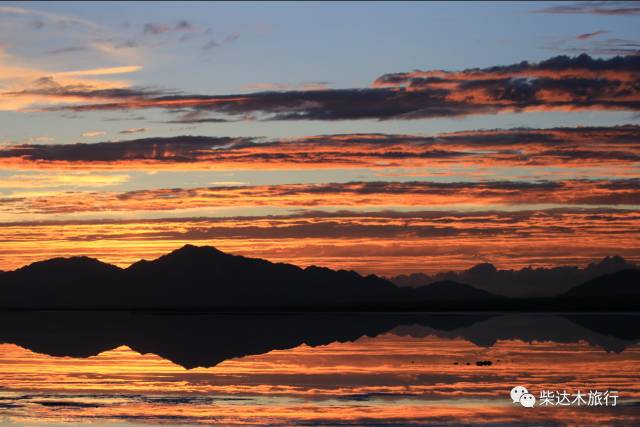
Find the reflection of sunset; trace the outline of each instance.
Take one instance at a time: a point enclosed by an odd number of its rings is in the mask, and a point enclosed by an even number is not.
[[[555,389],[583,389],[619,390],[623,400],[640,398],[636,375],[640,365],[640,347],[634,345],[619,353],[610,353],[582,342],[571,344],[544,342],[501,341],[486,349],[463,340],[434,337],[414,338],[388,334],[375,338],[362,338],[352,343],[337,343],[313,348],[305,345],[289,350],[275,350],[265,354],[228,360],[213,368],[186,370],[151,354],[141,355],[124,346],[86,359],[63,358],[40,355],[9,344],[0,346],[0,363],[3,373],[0,385],[4,390],[3,395],[19,404],[9,413],[15,421],[54,420],[60,417],[78,421],[92,417],[105,420],[144,416],[151,422],[162,422],[163,417],[182,417],[189,422],[255,423],[345,420],[398,420],[413,422],[451,419],[488,422],[510,422],[522,417],[522,409],[511,404],[507,394],[514,384],[526,384],[530,390]],[[632,414],[624,406],[609,409],[563,408],[538,408],[526,416],[533,420],[611,420]],[[76,406],[45,406],[37,402],[77,402]],[[475,366],[477,360],[492,360],[492,366]],[[237,418],[241,409],[243,421]]]

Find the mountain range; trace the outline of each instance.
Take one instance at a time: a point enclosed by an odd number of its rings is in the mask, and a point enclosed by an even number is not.
[[[618,256],[607,256],[599,262],[590,264],[584,268],[572,266],[565,266],[550,268],[536,268],[528,267],[518,270],[501,270],[489,263],[482,263],[462,272],[445,272],[432,275],[421,273],[391,277],[390,281],[400,286],[413,287],[421,287],[435,282],[450,281],[465,283],[488,292],[511,297],[549,297],[561,295],[578,285],[599,277],[627,269],[638,270],[638,266],[625,260]]]
[[[436,311],[561,309],[566,306],[572,310],[601,309],[600,301],[608,301],[607,309],[635,309],[635,301],[640,299],[640,270],[626,269],[588,281],[554,298],[520,299],[516,300],[458,281],[442,280],[415,287],[403,287],[375,275],[363,276],[355,272],[313,266],[302,268],[293,265],[228,254],[212,247],[188,245],[151,261],[141,260],[123,269],[88,257],[56,258],[31,264],[16,270],[0,274],[0,309],[155,309],[244,311],[267,310],[399,310]]]

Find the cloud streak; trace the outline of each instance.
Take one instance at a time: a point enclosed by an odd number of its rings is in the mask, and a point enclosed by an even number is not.
[[[149,129],[147,128],[142,127],[138,128],[132,128],[124,129],[119,132],[121,134],[129,134],[144,133],[148,131]]]
[[[594,37],[608,33],[608,31],[599,30],[594,32],[588,33],[584,33],[577,36],[576,35],[576,39],[581,40],[585,40],[590,39]]]
[[[382,168],[399,167],[414,168],[458,165],[484,167],[555,167],[565,169],[580,167],[618,167],[612,174],[629,172],[640,163],[640,126],[628,126],[537,129],[514,129],[454,132],[433,136],[378,134],[352,134],[324,135],[285,139],[279,139],[184,136],[165,138],[148,138],[114,142],[63,144],[22,144],[0,147],[0,166],[7,168],[35,169],[46,168],[107,169],[227,169],[250,168],[268,169],[359,168]],[[147,128],[130,128],[119,133],[132,134],[145,132]]]
[[[360,182],[317,184],[293,184],[250,186],[225,186],[190,188],[154,189],[123,192],[72,192],[32,197],[7,197],[3,199],[0,213],[11,214],[65,214],[85,212],[150,211],[169,211],[202,208],[264,207],[314,208],[327,206],[350,208],[358,208],[380,206],[403,206],[407,207],[470,205],[480,207],[487,206],[574,205],[610,205],[640,206],[640,180],[636,178],[615,180],[579,180],[527,182],[518,181],[464,182]]]
[[[584,1],[565,4],[558,4],[531,11],[535,13],[562,14],[587,14],[613,16],[623,16],[636,15],[640,14],[640,7],[637,2],[633,1]]]
[[[137,72],[142,68],[138,65],[130,65],[114,67],[105,67],[63,71],[46,70],[23,64],[7,53],[0,47],[0,85],[3,89],[0,93],[0,111],[24,111],[35,105],[43,106],[64,103],[73,103],[82,102],[88,99],[100,100],[133,95],[132,89],[128,89],[129,83],[125,81],[112,80],[112,76]],[[151,93],[147,89],[145,93]],[[167,92],[157,92],[158,94]]]
[[[32,21],[32,27],[38,29],[44,28],[47,24],[47,23],[65,27],[71,25],[79,25],[94,30],[102,28],[97,24],[95,22],[69,15],[64,15],[28,8],[16,6],[0,6],[0,14],[11,15],[26,17],[35,17],[36,21]]]
[[[101,137],[106,135],[106,132],[104,131],[87,131],[82,133],[81,132],[81,136],[87,138],[92,138]]]
[[[476,114],[494,114],[506,112],[600,110],[621,110],[636,111],[640,109],[640,95],[639,82],[640,56],[618,57],[605,60],[582,55],[577,57],[560,56],[538,63],[523,62],[511,65],[459,71],[418,71],[386,74],[377,79],[371,88],[273,91],[214,96],[199,94],[160,95],[142,90],[135,96],[131,93],[113,93],[111,97],[103,96],[100,102],[83,103],[50,107],[44,110],[100,111],[160,108],[179,115],[177,121],[194,113],[207,114],[210,120],[353,120],[366,119],[389,120],[405,120],[441,117],[457,117]],[[83,96],[88,101],[96,101],[96,95],[87,90]],[[75,97],[84,94],[71,91]],[[34,94],[24,90],[23,95]]]
[[[115,175],[104,175],[85,173],[68,173],[66,174],[18,174],[0,178],[0,188],[25,189],[36,189],[66,187],[72,188],[93,187],[103,187],[114,186],[128,182],[130,176],[121,174]]]

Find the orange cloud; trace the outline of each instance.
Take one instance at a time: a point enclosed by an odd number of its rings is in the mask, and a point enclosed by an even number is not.
[[[68,77],[87,76],[104,75],[108,75],[130,73],[136,72],[141,70],[143,66],[135,65],[129,65],[131,66],[109,67],[93,69],[78,70],[62,72],[57,72],[52,75],[54,78],[58,77]]]
[[[524,61],[518,64],[503,66],[496,66],[484,69],[474,68],[461,71],[449,71],[437,70],[423,71],[419,70],[403,73],[392,73],[383,75],[374,82],[374,87],[401,87],[405,86],[424,87],[431,85],[442,87],[457,87],[459,83],[471,81],[481,82],[485,81],[523,78],[578,79],[590,79],[619,80],[627,82],[633,82],[638,80],[640,72],[636,66],[639,59],[632,57],[617,57],[609,59],[592,58],[588,55],[584,54],[576,57],[559,56],[537,63],[532,63]]]
[[[87,98],[79,93],[74,94],[64,93],[59,88],[70,88],[97,91],[126,88],[131,84],[127,81],[119,81],[106,78],[115,75],[132,73],[138,71],[143,67],[136,65],[65,71],[59,71],[47,70],[31,66],[8,54],[0,46],[0,83],[2,87],[0,94],[0,111],[20,111],[36,105],[54,105],[63,103],[86,102]],[[97,76],[105,76],[105,78],[92,78]]]
[[[640,126],[629,126],[538,129],[516,129],[460,132],[441,134],[433,137],[413,135],[369,134],[326,135],[274,140],[247,138],[181,136],[168,138],[152,138],[91,144],[25,144],[0,147],[0,166],[7,168],[32,169],[48,168],[71,169],[221,169],[361,168],[400,168],[474,166],[483,168],[504,167],[554,167],[568,169],[579,167],[609,167],[610,174],[621,174],[626,169],[632,169],[640,163]],[[127,133],[143,131],[143,129],[128,129]]]
[[[124,174],[112,175],[105,175],[85,173],[68,173],[64,174],[18,174],[0,178],[0,187],[16,189],[36,189],[45,188],[68,187],[80,188],[85,187],[99,187],[114,186],[128,182],[129,176]]]
[[[106,135],[106,132],[104,131],[89,131],[81,133],[81,136],[87,138],[91,138],[100,137]]]
[[[150,108],[161,108],[180,115],[174,122],[194,123],[193,114],[199,115],[198,121],[259,120],[356,120],[361,119],[400,120],[464,116],[474,114],[492,114],[517,111],[536,111],[621,110],[636,111],[640,109],[640,94],[638,88],[640,56],[617,57],[609,59],[594,59],[585,54],[574,58],[559,56],[536,64],[525,62],[511,65],[459,71],[419,71],[383,75],[375,81],[372,88],[266,91],[247,94],[216,95],[177,93],[159,96],[155,91],[140,90],[137,98],[130,94],[113,92],[102,102],[94,102],[99,94],[87,90],[83,97],[90,102],[44,108],[49,111],[71,110],[80,111],[124,110]],[[44,95],[42,91],[25,90],[20,92],[11,92],[12,96],[32,96],[36,93]],[[67,87],[70,96],[78,94],[71,87]],[[63,91],[59,91],[52,95],[61,96]]]
[[[357,182],[324,184],[297,184],[159,189],[141,190],[125,192],[69,192],[30,197],[10,196],[3,199],[0,214],[11,215],[44,214],[69,214],[87,212],[148,211],[176,211],[199,208],[259,207],[315,207],[324,206],[358,208],[377,206],[474,206],[571,205],[640,205],[640,182],[637,178],[616,180],[578,180],[530,182],[506,181],[482,182]]]
[[[39,221],[0,224],[0,269],[13,269],[34,261],[58,256],[89,255],[124,267],[141,258],[155,258],[187,243],[213,245],[228,252],[306,266],[315,264],[336,268],[354,269],[360,272],[390,275],[420,271],[431,273],[447,270],[464,270],[482,261],[491,262],[504,269],[534,266],[584,265],[607,255],[618,254],[633,262],[640,262],[640,211],[634,210],[565,208],[556,210],[463,212],[453,210],[398,212],[307,212],[296,215],[205,218]]]

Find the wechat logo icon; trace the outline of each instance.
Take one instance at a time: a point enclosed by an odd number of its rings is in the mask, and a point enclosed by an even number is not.
[[[517,386],[512,388],[510,395],[513,403],[520,403],[524,407],[530,408],[534,407],[536,399],[525,387],[521,386]]]

